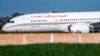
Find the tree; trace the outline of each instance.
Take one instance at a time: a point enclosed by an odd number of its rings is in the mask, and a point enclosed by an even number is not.
[[[23,15],[23,13],[15,12],[17,13],[13,13],[11,17],[12,18],[22,15]]]

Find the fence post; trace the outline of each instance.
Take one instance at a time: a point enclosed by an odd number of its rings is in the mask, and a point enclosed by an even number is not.
[[[54,41],[54,35],[51,31],[50,38],[50,43],[53,43]]]
[[[26,35],[23,35],[23,44],[26,44]]]
[[[79,41],[79,43],[82,43],[82,38],[81,40],[82,34],[80,33],[78,33]]]

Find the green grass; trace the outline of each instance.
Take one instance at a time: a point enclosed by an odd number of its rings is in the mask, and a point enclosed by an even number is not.
[[[10,46],[0,46],[0,56],[100,56],[100,44],[64,44],[58,43],[60,44],[42,44],[28,45],[24,45],[12,46],[8,45]]]

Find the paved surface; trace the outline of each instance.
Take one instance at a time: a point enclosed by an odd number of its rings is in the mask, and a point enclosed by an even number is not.
[[[100,43],[100,33],[93,33],[83,34],[79,34],[65,33],[18,33],[14,34],[16,33],[12,34],[14,33],[10,34],[11,33],[7,34],[0,34],[0,45],[10,45],[8,44],[13,45],[28,44],[43,43]]]

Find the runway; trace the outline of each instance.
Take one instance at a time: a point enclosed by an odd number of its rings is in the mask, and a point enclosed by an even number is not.
[[[30,44],[35,44],[39,43],[37,44],[46,43],[86,43],[84,44],[93,43],[100,43],[100,33],[95,33],[81,34],[67,33],[12,33],[6,34],[8,33],[4,34],[0,34],[0,45],[15,45]]]

